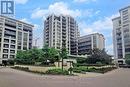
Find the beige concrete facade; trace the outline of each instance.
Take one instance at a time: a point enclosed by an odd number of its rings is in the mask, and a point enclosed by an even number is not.
[[[113,38],[114,52],[114,56],[115,58],[120,60],[125,58],[127,54],[128,55],[129,54],[130,56],[130,6],[123,8],[119,10],[120,16],[113,19],[112,18],[113,24]]]
[[[5,17],[7,16],[1,16],[0,14],[0,63],[2,63],[2,61],[6,61],[11,59],[12,61],[16,56],[16,54],[18,50],[27,50],[32,48],[32,35],[33,35],[32,33],[33,25],[25,23],[21,21],[17,20],[13,18]]]

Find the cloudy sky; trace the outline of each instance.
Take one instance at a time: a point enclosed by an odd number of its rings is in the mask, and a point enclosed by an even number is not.
[[[25,22],[31,23],[35,25],[34,34],[34,39],[39,38],[40,38],[38,41],[38,46],[41,47],[42,47],[43,41],[42,43],[43,35],[43,26],[44,21],[47,16],[48,15],[52,13],[59,14],[65,14],[73,16],[78,23],[81,36],[92,33],[97,32],[104,34],[106,41],[106,50],[107,50],[109,54],[113,54],[112,35],[112,23],[111,19],[115,17],[119,16],[119,9],[120,9],[129,5],[130,5],[130,0],[14,0],[16,4],[15,11],[15,16],[16,18]]]

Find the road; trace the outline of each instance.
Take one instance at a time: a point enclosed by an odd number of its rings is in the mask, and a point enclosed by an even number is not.
[[[106,74],[95,77],[86,77],[70,76],[48,76],[33,74],[22,71],[20,71],[8,68],[4,68],[0,69],[0,87],[130,87],[130,69],[120,69],[110,72]]]

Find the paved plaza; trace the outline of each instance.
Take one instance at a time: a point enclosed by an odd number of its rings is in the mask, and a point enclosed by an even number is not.
[[[72,76],[52,76],[40,75],[29,73],[28,72],[20,71],[8,68],[0,68],[0,87],[130,87],[130,69],[118,69],[108,73],[94,77],[88,77]]]

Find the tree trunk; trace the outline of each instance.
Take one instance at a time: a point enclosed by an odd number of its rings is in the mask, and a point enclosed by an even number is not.
[[[62,72],[63,70],[63,57],[62,59]]]

